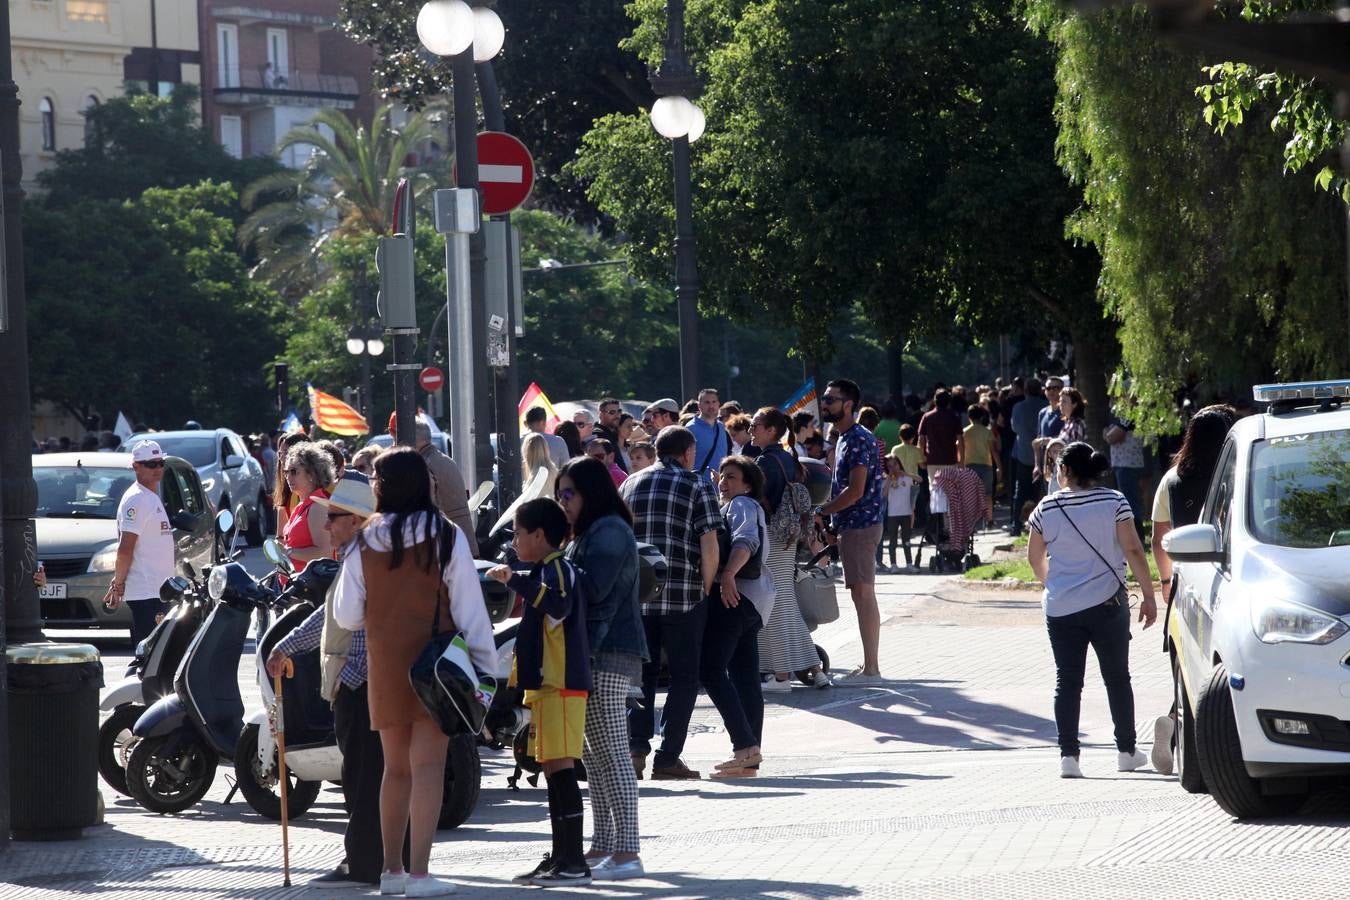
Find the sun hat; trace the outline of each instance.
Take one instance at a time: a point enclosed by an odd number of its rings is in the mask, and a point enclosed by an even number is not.
[[[338,483],[330,497],[313,497],[314,502],[324,507],[334,507],[367,518],[375,513],[375,501],[373,490],[369,484],[353,479],[342,478]]]

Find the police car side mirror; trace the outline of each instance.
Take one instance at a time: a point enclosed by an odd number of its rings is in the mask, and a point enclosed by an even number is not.
[[[1163,547],[1174,562],[1207,562],[1222,563],[1226,559],[1218,531],[1212,524],[1196,524],[1181,527],[1170,532],[1162,538]]]

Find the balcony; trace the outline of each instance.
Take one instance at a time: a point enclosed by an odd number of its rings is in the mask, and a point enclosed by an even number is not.
[[[317,74],[294,71],[282,74],[252,70],[231,70],[223,71],[213,91],[217,104],[242,108],[270,106],[283,106],[328,107],[340,109],[353,109],[359,97],[357,81],[351,76],[328,74]]]

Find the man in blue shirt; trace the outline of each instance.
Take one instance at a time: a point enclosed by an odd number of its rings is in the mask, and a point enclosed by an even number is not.
[[[721,403],[718,391],[714,388],[705,388],[698,394],[699,415],[689,423],[688,428],[694,435],[696,442],[695,464],[693,470],[697,474],[715,482],[720,462],[727,452],[728,436],[725,427],[718,418]]]
[[[1046,405],[1039,410],[1038,421],[1038,437],[1046,440],[1039,442],[1038,450],[1043,451],[1043,447],[1048,443],[1050,439],[1058,436],[1063,426],[1063,420],[1059,408],[1060,398],[1064,385],[1063,379],[1056,376],[1049,376],[1046,380],[1044,387]],[[1041,453],[1037,453],[1038,468]]]
[[[1015,435],[1013,451],[1014,485],[1012,507],[1010,513],[1009,534],[1015,537],[1022,533],[1022,507],[1033,498],[1033,481],[1036,468],[1036,449],[1033,445],[1039,434],[1039,416],[1043,406],[1044,397],[1038,378],[1029,378],[1026,383],[1026,398],[1012,408],[1010,425]]]

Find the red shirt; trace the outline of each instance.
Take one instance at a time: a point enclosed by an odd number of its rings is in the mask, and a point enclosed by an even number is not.
[[[319,489],[297,505],[291,513],[283,530],[283,543],[289,550],[311,548],[316,545],[308,525],[307,517],[315,498],[321,497],[326,499],[328,495],[326,491]],[[291,560],[297,574],[304,569],[307,562],[292,557]]]
[[[957,442],[961,437],[962,428],[959,416],[951,409],[932,409],[921,418],[918,429],[918,444],[925,454],[928,465],[954,465],[957,461]]]

